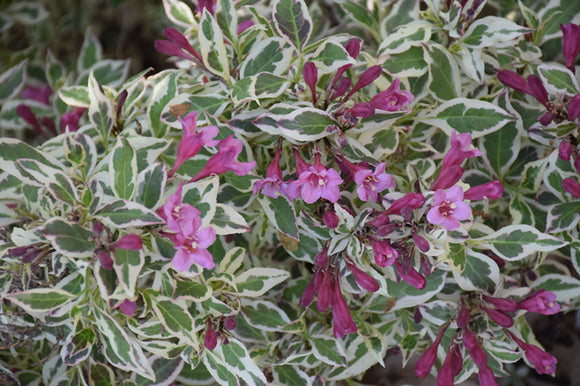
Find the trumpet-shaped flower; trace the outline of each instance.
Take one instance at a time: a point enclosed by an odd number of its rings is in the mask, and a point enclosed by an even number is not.
[[[454,230],[460,227],[460,221],[470,218],[471,212],[471,208],[463,200],[464,194],[462,188],[458,186],[455,186],[447,191],[443,190],[437,190],[433,197],[433,203],[431,208],[427,214],[427,220],[431,223],[437,225],[441,225],[448,231]]]
[[[309,204],[316,202],[321,197],[333,202],[337,202],[340,197],[340,191],[339,186],[343,181],[338,172],[331,168],[327,168],[321,163],[319,154],[317,154],[315,158],[315,163],[299,175],[296,185],[300,187],[302,199]]]
[[[541,313],[545,315],[552,315],[558,313],[560,310],[560,305],[556,301],[556,295],[552,292],[548,291],[544,289],[540,289],[531,293],[525,298],[517,303],[517,308],[526,310],[532,312],[536,312]]]
[[[253,194],[256,195],[261,190],[264,195],[269,197],[276,198],[280,192],[284,194],[291,200],[294,200],[299,194],[299,193],[295,185],[288,182],[283,181],[282,176],[279,159],[280,159],[280,149],[278,149],[273,161],[268,167],[265,178],[259,181],[255,182],[253,189]]]
[[[428,349],[424,351],[418,360],[415,365],[415,373],[419,378],[423,378],[427,376],[431,370],[437,358],[437,351],[442,338],[450,324],[446,324],[436,339]]]
[[[230,134],[230,136],[220,141],[218,152],[212,156],[198,173],[191,181],[192,182],[200,180],[213,174],[222,174],[228,171],[233,171],[236,175],[241,176],[247,175],[256,165],[256,161],[246,162],[237,161],[237,157],[241,154],[243,146],[241,141]]]
[[[357,191],[359,198],[363,201],[367,201],[376,202],[379,193],[388,188],[394,188],[395,184],[393,178],[390,174],[385,173],[386,163],[383,162],[376,166],[374,173],[369,169],[360,167],[354,176],[354,181],[358,186]]]
[[[511,333],[509,334],[515,342],[523,349],[526,357],[532,364],[535,368],[538,374],[546,374],[550,375],[555,373],[556,369],[557,360],[555,357],[536,346],[524,342]]]
[[[413,102],[414,98],[410,91],[400,89],[400,79],[396,78],[387,89],[375,95],[370,102],[376,109],[388,111],[397,111],[405,108],[405,107]]]

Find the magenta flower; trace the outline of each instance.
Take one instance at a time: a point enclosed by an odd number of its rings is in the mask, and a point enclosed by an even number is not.
[[[294,200],[299,194],[297,187],[289,182],[283,181],[282,176],[279,159],[280,159],[280,148],[278,148],[274,159],[268,167],[265,178],[254,183],[253,194],[256,195],[261,190],[264,195],[269,197],[276,198],[280,192],[284,194],[291,200]]]
[[[472,331],[468,329],[464,328],[463,331],[463,343],[474,363],[479,367],[487,364],[487,356],[478,342],[476,334]]]
[[[354,176],[354,181],[358,186],[357,191],[359,198],[363,201],[367,201],[376,202],[379,193],[388,188],[394,188],[395,184],[393,178],[390,174],[385,173],[386,163],[383,162],[376,166],[374,173],[369,169],[360,167]]]
[[[443,364],[441,368],[438,372],[436,382],[436,386],[454,386],[454,379],[461,371],[463,364],[463,359],[457,344],[453,344],[449,349],[446,356]]]
[[[478,379],[480,383],[480,386],[499,386],[499,385],[495,379],[494,375],[491,369],[486,363],[485,365],[479,366]]]
[[[373,250],[375,254],[375,261],[378,266],[384,267],[392,265],[399,256],[398,251],[391,246],[388,240],[380,240],[374,239],[372,243]]]
[[[345,97],[346,100],[351,96],[357,91],[365,87],[370,84],[380,76],[382,72],[381,66],[377,65],[372,66],[363,72],[357,82],[351,90]]]
[[[127,316],[129,317],[133,316],[136,310],[137,306],[136,302],[125,299],[124,302],[119,305],[119,309]]]
[[[347,266],[351,271],[354,274],[356,282],[363,288],[370,292],[375,292],[379,289],[379,285],[377,281],[371,276],[354,265],[354,264],[347,262]]]
[[[485,295],[481,297],[486,301],[491,304],[497,309],[507,312],[515,312],[517,308],[517,304],[514,300],[510,299],[493,297]]]
[[[72,132],[77,131],[79,127],[79,122],[80,118],[86,109],[86,108],[79,107],[71,111],[62,114],[60,120],[60,126],[62,133],[67,129]]]
[[[541,313],[545,315],[550,315],[558,313],[560,310],[560,305],[556,301],[556,295],[552,292],[548,291],[544,289],[540,289],[531,293],[525,298],[517,303],[517,308],[526,310],[532,312],[536,312]]]
[[[437,225],[442,225],[446,230],[451,231],[460,227],[460,221],[468,219],[471,214],[471,208],[463,200],[464,194],[462,188],[458,186],[455,186],[447,191],[441,190],[437,190],[433,197],[432,207],[427,214],[427,220],[431,223]]]
[[[430,347],[425,351],[423,353],[416,363],[415,366],[415,373],[419,378],[423,378],[427,376],[431,370],[437,358],[437,351],[442,338],[450,324],[446,324],[436,339]]]
[[[108,270],[112,269],[114,264],[114,262],[109,252],[101,249],[100,249],[95,253],[97,253],[97,257],[103,269]]]
[[[536,346],[524,342],[516,337],[514,334],[510,333],[510,335],[515,342],[523,349],[526,357],[532,364],[535,368],[538,374],[546,374],[551,375],[555,373],[556,369],[557,360],[555,357]]]
[[[213,327],[211,322],[210,321],[207,325],[204,337],[204,347],[210,350],[213,350],[217,345],[217,334]]]
[[[514,320],[513,322],[513,318],[504,312],[499,310],[490,308],[485,306],[481,306],[481,309],[485,311],[494,322],[503,327],[509,328],[509,327],[513,326]]]
[[[246,162],[237,161],[237,157],[241,154],[243,146],[241,141],[232,135],[220,141],[218,152],[212,156],[194,178],[190,182],[197,181],[213,174],[222,174],[228,171],[233,171],[236,175],[241,176],[247,175],[256,165],[256,161]]]
[[[212,140],[219,134],[219,129],[215,126],[209,126],[202,128],[197,132],[196,111],[192,111],[183,118],[178,117],[183,129],[183,135],[178,146],[176,161],[168,174],[169,177],[173,176],[174,174],[184,162],[195,156],[205,145],[212,146],[216,146],[219,141]]]
[[[431,191],[435,191],[441,189],[447,189],[457,184],[461,179],[465,170],[461,166],[457,165],[450,165],[452,166],[443,167],[440,171],[433,184],[430,188]]]
[[[568,141],[563,139],[560,143],[559,148],[559,155],[558,153],[559,158],[565,161],[570,161],[571,157],[575,150],[574,146]]]
[[[403,269],[402,263],[396,260],[394,264],[397,272],[405,282],[418,289],[424,289],[426,285],[426,281],[425,277],[418,272],[415,268],[409,266],[408,268]]]
[[[375,114],[375,110],[374,106],[369,103],[365,102],[361,102],[356,104],[351,108],[345,111],[344,114],[345,116],[349,114],[353,117],[362,118],[370,117],[371,116]]]
[[[547,92],[541,80],[534,75],[529,75],[527,81],[520,75],[510,70],[500,70],[497,75],[499,80],[505,85],[532,96],[542,104],[545,106],[548,111],[542,115],[542,116],[539,120],[543,125],[547,125],[557,116],[552,112],[552,108],[549,103]]]
[[[500,198],[503,194],[504,189],[503,186],[499,180],[495,180],[490,182],[480,185],[472,187],[464,193],[464,199],[472,200],[492,199],[496,199]]]
[[[158,40],[154,42],[155,49],[161,53],[172,56],[175,56],[202,64],[203,60],[201,56],[191,45],[188,41],[187,38],[176,29],[172,27],[167,27],[164,31],[164,35],[169,40]]]
[[[461,302],[456,322],[458,327],[461,328],[465,328],[471,319],[471,312],[467,305],[463,302]]]
[[[414,98],[410,91],[400,89],[400,79],[396,78],[388,88],[373,97],[370,102],[376,109],[388,111],[397,111],[405,108],[405,107],[413,102]]]
[[[568,104],[567,109],[568,120],[573,121],[580,116],[580,94],[577,94],[572,98]]]
[[[563,33],[563,53],[565,57],[566,66],[573,72],[575,72],[574,63],[578,54],[580,51],[580,26],[573,23],[568,23],[570,24],[564,25],[560,24],[560,28]]]
[[[335,337],[342,338],[349,333],[355,333],[357,330],[357,326],[354,321],[341,291],[338,279],[333,282],[331,297],[332,313],[334,322],[333,325],[333,330]]]
[[[21,98],[24,99],[34,100],[46,105],[50,105],[50,96],[54,93],[50,86],[46,85],[45,87],[39,88],[31,86],[28,87],[21,92]]]
[[[315,157],[315,161],[313,166],[311,166],[300,174],[296,184],[301,187],[301,194],[302,198],[306,203],[311,204],[315,202],[321,197],[333,202],[339,201],[340,195],[340,191],[339,186],[343,181],[337,171],[331,168],[328,169],[321,164],[320,159],[320,155],[317,153]]]
[[[303,67],[302,73],[305,81],[309,88],[312,96],[313,104],[316,105],[317,101],[316,86],[318,79],[318,72],[316,67],[313,62],[306,62]]]
[[[174,243],[177,251],[173,259],[173,263],[176,269],[180,272],[187,271],[195,263],[207,269],[212,269],[215,265],[213,258],[207,249],[211,245],[215,242],[216,238],[215,230],[211,227],[207,227],[200,229],[202,220],[200,216],[201,212],[196,208],[189,204],[182,202],[181,192],[183,184],[180,184],[176,193],[170,196],[166,204],[160,209],[159,214],[166,222],[170,231],[175,233],[170,233],[169,236]]]
[[[416,193],[412,192],[407,194],[401,198],[394,201],[387,209],[383,214],[388,215],[394,214],[397,215],[401,214],[401,211],[406,208],[411,210],[419,208],[423,205],[425,200],[424,196],[420,193]]]
[[[562,185],[563,189],[567,192],[569,193],[576,198],[580,198],[580,183],[578,183],[575,179],[571,177],[568,177],[563,180]]]
[[[442,171],[448,167],[454,165],[459,165],[466,159],[477,157],[482,155],[481,151],[474,147],[472,143],[471,133],[460,133],[459,136],[454,129],[451,136],[450,148],[446,155],[445,155],[442,167]]]

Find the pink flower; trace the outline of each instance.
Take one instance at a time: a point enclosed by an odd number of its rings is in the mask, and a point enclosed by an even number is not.
[[[376,202],[379,193],[388,188],[394,188],[395,184],[393,178],[390,174],[385,173],[386,163],[383,162],[376,166],[374,174],[370,169],[360,167],[354,176],[354,181],[358,186],[357,191],[359,198],[363,201],[367,201]]]
[[[114,262],[109,252],[105,251],[105,250],[101,249],[97,250],[97,257],[103,269],[108,270],[112,269]]]
[[[574,147],[570,142],[566,140],[562,140],[560,143],[559,148],[559,158],[565,161],[570,161],[571,156],[574,152],[575,148]]]
[[[443,364],[437,375],[436,386],[454,386],[454,379],[461,371],[463,364],[463,359],[457,344],[453,344],[448,351]]]
[[[406,208],[411,210],[416,209],[422,206],[425,200],[424,196],[420,193],[416,193],[412,192],[407,194],[401,198],[394,201],[382,214],[389,215],[393,214],[397,215],[401,214],[401,211]]]
[[[372,244],[373,250],[375,254],[375,261],[378,266],[384,267],[392,265],[399,256],[398,251],[391,246],[388,240],[380,240],[374,239]]]
[[[517,308],[517,304],[514,300],[510,299],[493,297],[485,295],[481,297],[486,301],[491,304],[497,309],[507,312],[515,312]]]
[[[377,281],[371,276],[354,265],[354,264],[347,262],[347,266],[351,271],[354,274],[356,282],[363,288],[370,292],[375,292],[379,289],[379,285]]]
[[[485,365],[479,366],[478,379],[480,383],[480,386],[499,386],[499,385],[495,379],[494,375],[492,371],[486,363]]]
[[[111,250],[118,248],[126,250],[134,250],[136,251],[141,249],[143,244],[141,237],[135,234],[128,234],[123,236],[117,241],[110,246]]]
[[[459,136],[454,129],[451,136],[450,148],[446,155],[445,155],[442,167],[442,171],[448,167],[454,165],[459,165],[466,159],[477,157],[482,155],[481,151],[476,148],[472,145],[471,133],[460,133]]]
[[[264,195],[269,197],[276,198],[280,192],[286,195],[290,200],[294,200],[299,194],[299,193],[294,185],[288,182],[283,181],[279,162],[280,156],[280,148],[278,148],[274,159],[268,167],[265,178],[254,183],[253,194],[256,195],[261,190]]]
[[[425,351],[423,353],[416,363],[415,366],[415,373],[419,378],[423,378],[427,376],[431,370],[437,358],[437,350],[442,338],[450,324],[446,324],[436,339],[430,347]]]
[[[345,97],[346,100],[357,91],[370,84],[380,76],[382,72],[381,66],[377,65],[372,66],[363,72],[357,82],[351,90]]]
[[[535,368],[538,374],[546,374],[551,375],[555,373],[556,369],[557,360],[555,357],[536,346],[524,342],[511,333],[510,334],[512,338],[524,351],[526,357],[532,364]]]
[[[198,133],[196,119],[197,112],[193,111],[186,115],[183,119],[180,117],[178,118],[183,128],[183,135],[179,144],[177,154],[176,160],[168,175],[171,177],[179,168],[183,163],[196,155],[205,145],[212,146],[217,145],[218,141],[213,140],[220,130],[215,126],[203,127]]]
[[[172,56],[176,56],[202,64],[203,60],[200,54],[191,46],[186,37],[173,27],[167,27],[164,31],[164,35],[170,41],[164,40],[158,40],[154,42],[155,49],[161,53]]]
[[[325,226],[329,228],[329,229],[333,229],[337,228],[339,223],[339,219],[336,213],[332,210],[327,210],[322,216]]]
[[[86,108],[79,107],[74,110],[61,115],[60,123],[60,127],[63,132],[67,129],[72,132],[77,131],[79,127],[79,122],[80,118],[86,109]]]
[[[435,191],[439,189],[447,189],[457,184],[461,179],[465,170],[461,166],[457,165],[451,165],[441,169],[436,179],[430,189],[431,191]]]
[[[427,220],[431,223],[437,225],[442,225],[446,230],[451,231],[460,227],[460,220],[464,220],[469,218],[471,214],[471,208],[463,200],[464,194],[462,188],[458,186],[455,186],[447,191],[441,190],[437,190],[433,197],[433,203],[431,208],[427,214]]]
[[[472,187],[464,193],[464,199],[472,200],[492,199],[496,199],[500,198],[503,194],[504,190],[503,186],[499,180],[495,180],[490,182],[480,185]]]
[[[204,345],[206,349],[213,350],[217,345],[217,334],[213,327],[211,323],[208,323],[204,337]]]
[[[334,322],[333,326],[333,330],[335,337],[342,338],[349,333],[355,333],[357,330],[357,326],[353,320],[345,300],[342,294],[339,283],[337,278],[333,283],[331,296],[332,312]]]
[[[173,263],[176,269],[181,272],[188,270],[195,263],[207,269],[212,269],[215,265],[212,257],[207,248],[215,242],[216,238],[215,230],[211,227],[207,227],[200,229],[201,225],[200,211],[196,208],[189,204],[182,202],[182,184],[181,182],[176,193],[170,196],[168,200],[159,211],[160,216],[165,220],[171,233],[169,236],[174,243],[177,251],[173,259]]]
[[[317,153],[315,157],[315,161],[314,165],[309,167],[308,170],[304,171],[300,174],[295,184],[301,187],[301,194],[302,198],[306,203],[311,204],[315,202],[321,197],[333,202],[339,201],[340,195],[340,191],[339,186],[343,181],[337,171],[331,168],[327,169],[320,163],[320,155]]]
[[[241,176],[247,175],[256,165],[256,161],[246,162],[237,161],[237,157],[241,154],[243,146],[241,141],[230,134],[230,136],[220,141],[218,152],[212,156],[198,173],[191,181],[192,182],[200,180],[212,174],[222,174],[228,171],[233,171],[236,175]]]
[[[481,309],[485,311],[494,322],[503,327],[509,328],[509,327],[513,326],[514,320],[513,322],[513,318],[504,312],[499,310],[490,308],[485,306],[481,306]]]
[[[397,111],[405,108],[405,107],[413,102],[414,98],[410,91],[400,89],[400,79],[396,78],[393,82],[387,89],[377,94],[371,99],[370,103],[377,109],[388,111]]]
[[[541,313],[545,315],[550,315],[558,313],[560,310],[560,305],[556,301],[556,295],[552,292],[548,291],[544,289],[540,289],[531,293],[525,298],[517,303],[517,309],[524,309],[531,312],[536,312]]]
[[[559,24],[563,34],[563,53],[565,57],[566,66],[574,73],[574,63],[578,54],[580,51],[580,26],[573,23],[570,23],[566,25]]]
[[[576,198],[580,198],[580,183],[578,183],[575,179],[571,177],[568,177],[563,180],[562,185],[563,189],[567,192],[574,196]]]
[[[123,303],[120,304],[119,308],[125,315],[129,317],[133,316],[136,310],[137,306],[136,302],[125,299]]]
[[[395,261],[395,267],[398,273],[405,282],[416,288],[420,289],[424,289],[426,285],[426,281],[425,277],[412,267],[408,267],[408,269],[403,269],[403,265],[399,261]]]
[[[356,104],[351,108],[345,111],[345,115],[349,114],[354,117],[360,118],[364,118],[369,117],[375,114],[375,108],[369,103],[365,102],[361,102]]]
[[[478,342],[476,334],[472,331],[468,329],[464,328],[463,331],[463,343],[465,347],[468,351],[473,361],[478,367],[486,365],[487,361],[487,356]]]

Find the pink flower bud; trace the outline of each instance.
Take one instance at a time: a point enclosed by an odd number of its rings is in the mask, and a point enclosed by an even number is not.
[[[428,252],[430,248],[430,245],[428,241],[423,237],[417,234],[413,234],[413,241],[416,247],[422,252]]]
[[[123,303],[122,302],[119,308],[125,315],[129,317],[133,316],[136,310],[137,305],[136,302],[125,299]]]
[[[574,63],[578,54],[580,50],[580,26],[573,23],[570,23],[566,25],[559,24],[563,34],[563,53],[565,57],[566,66],[574,73]]]
[[[496,199],[500,198],[503,194],[504,190],[503,186],[499,180],[495,180],[490,182],[477,186],[472,187],[466,191],[464,195],[464,199],[472,200],[492,199]]]
[[[374,239],[372,245],[375,256],[375,261],[378,266],[384,267],[392,265],[399,256],[399,254],[397,250],[391,246],[388,240],[378,240]]]
[[[481,386],[499,386],[499,385],[495,379],[494,375],[492,371],[486,363],[485,365],[479,366],[478,381],[479,379],[480,385]]]
[[[511,299],[491,297],[492,296],[483,295],[482,298],[493,305],[498,309],[507,312],[515,312],[517,308],[517,305],[515,301]]]
[[[464,304],[466,303],[461,302],[460,307],[459,313],[458,314],[457,321],[456,321],[459,328],[465,328],[469,322],[471,318],[471,314],[470,309]]]
[[[560,305],[556,301],[556,295],[552,292],[548,291],[544,289],[540,289],[531,293],[524,299],[517,303],[517,309],[524,309],[531,312],[536,312],[541,313],[545,315],[550,315],[558,313],[560,310]]]
[[[352,89],[346,96],[345,98],[349,98],[352,95],[357,91],[366,86],[370,84],[380,76],[382,72],[381,66],[376,65],[369,68],[363,72],[355,85]]]
[[[494,322],[503,327],[509,328],[509,327],[513,326],[513,318],[505,313],[501,311],[484,306],[480,307],[487,313]]]
[[[126,250],[132,250],[137,251],[141,249],[143,244],[141,237],[135,234],[128,234],[121,237],[118,241],[111,245],[111,249],[113,250],[118,248]]]
[[[415,366],[415,373],[419,378],[423,378],[427,376],[431,370],[437,358],[437,350],[442,338],[446,331],[449,326],[447,323],[436,339],[430,347],[426,350],[423,353],[416,363]]]
[[[328,211],[323,214],[323,221],[326,226],[330,229],[333,229],[337,227],[339,222],[339,219],[337,215],[334,211]]]
[[[401,198],[393,202],[389,207],[383,214],[387,215],[396,214],[400,214],[402,209],[405,208],[416,209],[422,206],[425,200],[424,196],[420,193],[409,193]]]
[[[450,165],[450,166],[442,168],[433,184],[429,190],[434,191],[441,189],[447,189],[455,185],[460,180],[464,173],[464,169],[458,165]]]
[[[333,326],[333,330],[335,337],[340,338],[344,337],[348,333],[355,333],[357,330],[357,326],[353,319],[339,286],[338,281],[334,281],[332,291],[332,313],[334,321]]]
[[[306,62],[303,67],[302,73],[306,83],[310,90],[312,95],[313,103],[316,104],[317,100],[316,90],[316,86],[318,79],[318,72],[316,67],[313,62]]]
[[[443,364],[437,375],[436,386],[454,386],[454,377],[460,373],[463,365],[463,360],[461,354],[459,350],[459,346],[455,344],[449,350],[447,354]]]
[[[25,89],[21,92],[21,99],[27,99],[34,100],[42,103],[46,105],[50,105],[50,97],[53,93],[53,91],[49,85],[39,88],[30,86]]]
[[[239,35],[241,34],[247,29],[253,25],[254,25],[254,23],[251,19],[247,19],[240,22],[237,27],[237,34]]]
[[[369,117],[375,114],[375,108],[369,103],[365,102],[362,102],[355,104],[352,108],[346,111],[348,113],[355,117],[364,118]]]
[[[567,108],[568,120],[573,121],[580,116],[580,94],[577,94],[572,98],[568,104]]]
[[[422,275],[411,266],[405,273],[402,268],[402,264],[395,260],[395,266],[399,275],[409,284],[414,287],[420,289],[424,289],[426,285],[426,278]]]
[[[237,319],[235,315],[234,316],[230,316],[225,319],[225,328],[230,331],[236,328],[237,323]]]
[[[347,263],[348,267],[354,275],[357,282],[360,286],[370,292],[375,292],[379,289],[379,285],[377,281],[371,276],[357,267],[353,264]]]
[[[353,38],[346,44],[345,48],[348,53],[351,57],[356,59],[360,51],[361,45],[359,38]]]
[[[528,85],[525,79],[520,75],[512,71],[506,70],[502,70],[497,73],[498,79],[505,85],[521,92],[529,94],[530,92]]]
[[[99,249],[97,252],[97,256],[99,260],[101,265],[105,270],[109,270],[113,268],[114,262],[112,259],[110,254],[106,251]]]
[[[539,122],[543,125],[546,126],[548,125],[554,120],[555,116],[551,111],[547,111],[539,118]]]
[[[317,309],[320,312],[327,310],[330,304],[331,300],[331,280],[330,275],[331,277],[330,269],[326,269],[324,272],[324,276],[318,292]]]
[[[331,101],[341,97],[345,94],[347,90],[351,87],[352,83],[351,79],[347,78],[343,78],[343,80],[342,78],[336,87],[335,87],[330,99]]]
[[[563,179],[562,185],[563,189],[567,192],[571,194],[576,198],[580,198],[580,185],[574,178],[570,177]]]
[[[480,345],[477,338],[476,334],[472,331],[468,329],[464,328],[463,331],[463,342],[465,347],[468,351],[473,361],[477,366],[481,366],[486,365],[487,361],[487,356]]]
[[[539,78],[534,75],[530,75],[527,80],[530,95],[534,96],[540,103],[547,107],[548,101],[548,95],[546,90],[542,82]]]
[[[204,339],[204,345],[206,349],[213,350],[217,345],[217,334],[215,330],[213,328],[211,324],[208,324],[205,334]]]
[[[510,334],[513,340],[523,349],[527,359],[530,361],[535,368],[538,374],[546,374],[551,375],[555,373],[556,369],[557,360],[555,357],[536,346],[524,342],[511,333]]]

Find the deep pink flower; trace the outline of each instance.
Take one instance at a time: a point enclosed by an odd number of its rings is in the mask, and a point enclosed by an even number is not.
[[[460,186],[455,186],[447,191],[442,190],[438,190],[434,193],[432,206],[427,215],[427,220],[431,223],[437,225],[442,225],[446,230],[451,231],[460,227],[460,220],[464,220],[469,218],[471,214],[471,208],[463,200],[464,193]]]
[[[425,277],[412,267],[407,268],[409,269],[404,269],[401,263],[397,259],[394,263],[398,273],[405,282],[416,288],[420,289],[424,289],[426,285],[426,281]]]
[[[375,292],[379,289],[379,285],[377,281],[371,276],[354,265],[354,264],[347,262],[347,266],[351,271],[354,275],[357,283],[363,288],[370,292]]]
[[[424,253],[429,251],[430,249],[430,244],[424,237],[415,233],[412,235],[414,244],[420,251]]]
[[[517,308],[517,303],[512,299],[500,298],[483,295],[482,298],[487,302],[491,304],[497,309],[507,312],[515,312]]]
[[[60,126],[62,133],[67,129],[72,132],[77,131],[79,127],[79,122],[80,118],[86,109],[82,107],[78,107],[71,111],[62,114],[60,120]]]
[[[560,158],[565,161],[570,161],[571,157],[571,156],[574,152],[575,148],[574,147],[570,142],[566,140],[562,140],[560,143],[559,148],[559,158]]]
[[[351,90],[344,98],[347,99],[357,91],[365,87],[370,84],[380,76],[382,72],[381,66],[377,65],[372,66],[363,72],[357,82]]]
[[[330,270],[332,269],[328,267],[322,270],[323,274],[321,282],[318,291],[317,306],[317,310],[320,312],[326,311],[331,303],[332,290],[331,286],[332,282],[333,284],[335,272]]]
[[[548,291],[544,289],[540,289],[531,293],[522,300],[517,303],[517,309],[524,309],[531,312],[536,312],[541,313],[545,315],[550,315],[558,313],[560,310],[560,305],[556,301],[556,295],[552,292]]]
[[[476,334],[472,331],[468,329],[464,328],[463,331],[463,343],[474,363],[479,367],[486,365],[487,361],[487,356],[480,345],[477,338]]]
[[[361,44],[360,38],[352,38],[345,46],[345,48],[348,53],[351,57],[356,59],[356,58],[360,52]]]
[[[326,227],[330,228],[328,229],[333,229],[337,228],[339,223],[339,219],[337,215],[334,211],[330,210],[327,210],[323,215],[323,221]]]
[[[125,315],[129,317],[133,316],[136,310],[137,306],[136,302],[125,299],[123,303],[120,304],[119,308]]]
[[[242,34],[245,30],[254,25],[254,24],[253,20],[249,19],[247,19],[240,22],[237,27],[237,33],[238,35]]]
[[[246,162],[237,161],[237,157],[242,153],[243,145],[241,141],[232,135],[231,135],[220,141],[218,152],[212,156],[194,178],[190,182],[198,181],[213,174],[222,174],[228,171],[233,171],[236,175],[241,176],[247,175],[256,165],[256,161]]]
[[[471,135],[470,133],[460,133],[459,136],[454,129],[451,136],[450,148],[444,158],[442,166],[442,172],[448,167],[454,165],[459,165],[466,159],[477,157],[482,155],[481,151],[473,146]]]
[[[50,86],[47,85],[41,88],[30,86],[25,89],[21,92],[21,98],[24,99],[34,100],[46,105],[50,105],[50,96],[54,93]]]
[[[302,172],[299,176],[296,184],[301,187],[301,194],[302,198],[306,203],[311,204],[315,202],[321,197],[333,202],[339,201],[340,195],[340,191],[339,186],[343,181],[338,172],[331,168],[327,169],[320,161],[320,155],[316,153],[314,165],[309,167],[308,170]]]
[[[136,251],[141,249],[143,244],[141,237],[137,235],[132,233],[133,234],[128,234],[123,236],[109,247],[112,249],[112,250],[118,248],[126,250],[134,250]]]
[[[377,94],[371,99],[370,103],[377,109],[389,111],[397,111],[403,109],[414,101],[414,97],[409,91],[400,89],[400,79],[396,78],[393,82],[387,89]]]
[[[555,357],[536,346],[524,342],[516,337],[514,334],[510,333],[513,340],[523,349],[527,359],[532,363],[536,370],[538,374],[546,374],[551,375],[555,373],[556,369],[557,360]]]
[[[192,219],[199,216],[201,212],[198,209],[187,203],[182,203],[182,193],[183,181],[178,187],[175,193],[169,196],[167,202],[159,209],[158,213],[166,222],[170,231],[174,233],[181,232],[188,222]]]
[[[503,194],[504,190],[503,186],[499,180],[495,180],[490,182],[480,185],[472,187],[464,193],[464,199],[472,200],[492,199],[496,199],[500,198]]]
[[[394,188],[395,184],[393,178],[390,174],[385,173],[386,163],[383,162],[376,166],[374,173],[369,169],[360,167],[354,176],[354,182],[358,185],[357,192],[360,199],[364,201],[376,202],[379,193],[388,188]]]
[[[568,120],[573,121],[580,116],[580,94],[577,94],[572,98],[568,104],[567,109]]]
[[[176,160],[172,168],[168,173],[169,177],[173,176],[174,174],[184,162],[197,155],[204,146],[215,146],[220,142],[213,140],[219,134],[219,129],[215,126],[209,126],[202,128],[197,132],[196,111],[192,111],[183,118],[178,117],[183,129],[183,134],[178,147]]]
[[[499,385],[495,379],[493,372],[486,363],[485,365],[479,366],[478,379],[480,383],[480,386],[499,386]]]
[[[331,298],[332,308],[332,313],[334,322],[333,325],[333,330],[335,337],[340,338],[344,337],[347,333],[355,333],[357,330],[357,326],[352,318],[350,311],[342,294],[338,280],[338,279],[333,282]]]
[[[198,14],[202,14],[204,9],[207,9],[209,13],[214,14],[217,0],[199,0],[197,1],[196,12]]]
[[[176,29],[172,27],[167,27],[164,31],[164,35],[170,41],[164,40],[158,40],[154,42],[155,49],[161,53],[172,56],[176,56],[199,63],[203,63],[202,57],[191,45],[188,41],[187,38]]]
[[[471,312],[467,305],[463,302],[461,302],[456,322],[459,328],[465,328],[471,319]]]
[[[441,368],[438,372],[436,382],[436,386],[454,386],[454,379],[461,371],[463,364],[463,359],[457,344],[452,344],[451,348],[448,351],[443,364]]]
[[[528,94],[530,93],[529,87],[525,79],[520,75],[512,71],[508,70],[502,70],[497,73],[498,79],[505,85],[514,89],[521,92]]]
[[[485,306],[480,306],[489,316],[494,322],[503,327],[509,328],[509,327],[513,326],[514,320],[513,322],[513,318],[504,312],[499,310],[490,308]]]
[[[527,80],[529,88],[530,94],[535,97],[538,101],[546,107],[548,107],[548,94],[542,82],[539,78],[534,75],[529,75]]]
[[[372,116],[375,114],[375,108],[369,103],[365,102],[361,102],[356,104],[351,108],[345,111],[345,115],[349,114],[354,117],[360,118],[364,118]]]
[[[465,170],[461,166],[457,165],[451,165],[441,169],[433,184],[429,190],[434,191],[441,189],[447,189],[457,184],[461,179]]]
[[[415,365],[415,373],[419,378],[423,378],[427,376],[431,370],[437,358],[437,350],[442,338],[450,324],[446,324],[436,339],[428,349],[424,351],[418,360]]]
[[[391,246],[388,240],[380,240],[374,239],[372,243],[373,250],[375,255],[375,261],[378,266],[384,267],[392,265],[399,256],[398,251]]]
[[[330,101],[332,101],[343,96],[346,92],[351,86],[352,82],[350,78],[342,78],[336,87],[333,87],[333,90],[330,97]]]
[[[574,73],[574,63],[578,54],[580,51],[580,26],[573,23],[570,23],[566,25],[559,24],[563,34],[563,53],[565,57],[566,66]]]
[[[237,319],[235,315],[233,315],[226,318],[225,319],[225,328],[230,331],[235,329],[237,325]]]
[[[306,62],[303,67],[302,75],[311,92],[313,103],[315,106],[317,102],[316,86],[318,79],[318,72],[316,66],[313,62]]]
[[[580,198],[580,183],[578,183],[575,179],[571,177],[568,177],[563,180],[562,185],[563,189],[567,192],[574,196],[576,198]]]
[[[412,210],[421,207],[424,203],[425,199],[423,195],[419,193],[412,192],[407,194],[401,198],[394,201],[382,214],[389,215],[394,214],[399,215],[404,208],[407,208]]]
[[[308,307],[312,303],[314,296],[319,290],[323,280],[324,274],[323,270],[317,270],[314,274],[313,278],[306,287],[301,297],[300,302],[300,306],[304,307]]]

